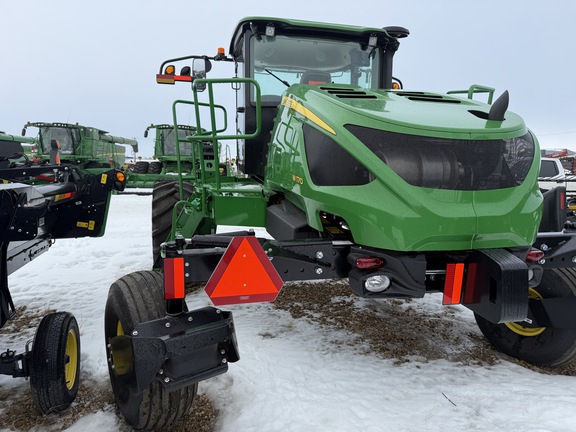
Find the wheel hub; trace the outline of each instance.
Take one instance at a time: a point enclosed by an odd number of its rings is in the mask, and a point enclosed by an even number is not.
[[[534,327],[526,326],[524,322],[523,323],[515,322],[508,322],[504,324],[510,329],[510,330],[519,335],[527,337],[534,337],[539,335],[545,331],[547,327]],[[534,289],[529,287],[529,299],[541,300],[544,298]]]
[[[75,334],[73,330],[70,330],[68,333],[66,343],[66,351],[65,374],[66,386],[68,390],[72,390],[75,384],[78,365],[78,341]]]

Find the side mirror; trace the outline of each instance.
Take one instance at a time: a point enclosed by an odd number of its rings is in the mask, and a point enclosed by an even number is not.
[[[148,136],[148,129],[146,129],[144,133],[144,137],[147,138]]]
[[[202,79],[206,78],[207,73],[211,70],[212,66],[210,60],[206,59],[194,59],[192,66],[193,74],[193,82],[197,79]],[[204,91],[206,88],[206,83],[202,83],[195,86],[198,92]]]

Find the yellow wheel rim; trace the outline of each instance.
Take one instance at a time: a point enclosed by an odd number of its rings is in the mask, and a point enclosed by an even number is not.
[[[116,374],[123,375],[131,371],[133,366],[133,359],[131,350],[127,351],[124,350],[120,351],[116,351],[111,355]],[[125,334],[122,324],[119,319],[116,328],[116,336],[121,336]]]
[[[119,336],[124,335],[124,332],[122,324],[119,320],[117,324],[117,329],[116,336]]]
[[[523,327],[520,323],[514,322],[508,322],[504,324],[512,331],[522,336],[529,337],[534,337],[539,335],[545,331],[547,327]],[[534,299],[541,300],[544,298],[534,289],[529,287],[529,299]]]
[[[76,378],[78,367],[78,342],[77,337],[75,332],[71,329],[68,333],[66,343],[66,355],[65,374],[66,386],[68,390],[72,390],[76,382]]]

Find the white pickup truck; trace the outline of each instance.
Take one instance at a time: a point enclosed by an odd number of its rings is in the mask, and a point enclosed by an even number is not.
[[[546,191],[557,186],[564,186],[566,189],[566,195],[572,198],[576,198],[576,175],[572,174],[568,171],[565,170],[560,161],[560,159],[544,157],[540,159],[540,173],[538,176],[538,182],[541,190]]]
[[[566,177],[567,175],[559,159],[542,157],[539,176],[539,185],[541,190],[548,190],[558,186],[567,186]]]
[[[541,190],[548,190],[557,186],[565,186],[566,188],[567,195],[572,196],[576,196],[576,175],[572,174],[564,169],[559,159],[542,157],[541,160],[541,164],[539,176],[539,185]]]
[[[566,195],[565,195],[568,223],[571,223],[575,229],[576,227],[576,175],[572,174],[563,167],[560,160],[556,158],[550,158],[542,157],[538,181],[541,191],[544,192],[559,186],[564,186],[566,189]]]

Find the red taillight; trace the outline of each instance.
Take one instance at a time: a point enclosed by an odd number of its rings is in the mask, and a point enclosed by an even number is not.
[[[460,304],[463,287],[465,269],[465,265],[463,263],[447,264],[444,292],[443,295],[443,305],[452,304]]]
[[[532,249],[528,254],[526,258],[526,262],[536,263],[544,258],[544,252],[538,249]]]
[[[185,285],[184,258],[180,257],[176,258],[166,258],[163,263],[164,267],[164,296],[166,300],[181,299],[185,298]]]
[[[378,257],[360,257],[356,259],[355,264],[357,268],[362,269],[372,269],[379,268],[383,266],[385,262],[382,258]]]

